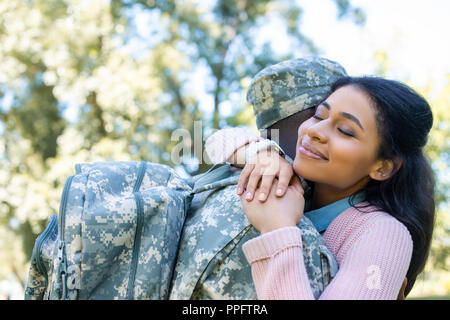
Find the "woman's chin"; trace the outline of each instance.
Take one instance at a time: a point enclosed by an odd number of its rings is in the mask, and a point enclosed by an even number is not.
[[[308,168],[304,163],[300,163],[296,161],[294,161],[293,166],[293,168],[296,174],[307,180],[314,181],[314,177],[310,174],[315,171],[314,170],[313,168]]]
[[[315,160],[309,161],[302,158],[297,155],[294,160],[293,165],[293,169],[297,175],[307,180],[316,182],[321,181],[326,177],[325,171],[327,171],[326,165],[323,161],[319,161]]]

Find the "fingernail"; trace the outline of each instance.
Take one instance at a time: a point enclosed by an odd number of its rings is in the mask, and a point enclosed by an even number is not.
[[[263,193],[262,192],[259,196],[259,200],[264,200],[265,198],[265,194]]]
[[[282,195],[283,190],[282,189],[278,189],[277,192],[278,195]]]
[[[242,188],[239,187],[237,190],[237,194],[240,195],[242,192]]]
[[[251,192],[248,192],[246,195],[246,199],[249,200],[251,200],[252,196]]]

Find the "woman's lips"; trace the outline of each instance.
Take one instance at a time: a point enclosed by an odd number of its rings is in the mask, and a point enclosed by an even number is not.
[[[299,147],[298,151],[302,154],[310,158],[321,160],[329,160],[319,152],[306,143],[304,143]]]

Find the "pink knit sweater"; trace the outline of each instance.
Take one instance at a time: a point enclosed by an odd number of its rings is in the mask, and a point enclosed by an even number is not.
[[[324,233],[324,238],[328,248],[336,258],[339,267],[339,271],[318,299],[396,299],[408,269],[411,258],[413,247],[412,239],[406,227],[400,222],[388,214],[380,211],[365,213],[359,211],[352,207],[339,214],[332,222]],[[244,254],[251,265],[253,278],[257,294],[259,299],[314,299],[304,264],[301,233],[297,227],[285,227],[266,233],[246,242],[243,246]],[[209,145],[224,145],[233,134],[231,128],[224,131],[219,131],[210,137]],[[229,148],[224,148],[222,153],[216,147],[214,159],[218,162],[227,159],[232,153]],[[255,140],[255,136],[250,133],[246,139],[242,130],[235,130],[240,142]],[[205,149],[208,153],[208,141]]]

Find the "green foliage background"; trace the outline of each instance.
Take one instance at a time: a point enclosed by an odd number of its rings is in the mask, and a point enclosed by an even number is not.
[[[13,278],[24,286],[33,245],[37,236],[45,228],[49,214],[58,212],[60,193],[66,178],[72,174],[74,163],[111,160],[147,160],[172,165],[171,153],[178,142],[172,139],[173,130],[184,128],[194,136],[194,121],[201,121],[203,142],[214,130],[227,126],[246,125],[256,129],[251,107],[242,99],[252,76],[265,67],[285,59],[318,52],[312,39],[300,31],[303,11],[297,2],[286,0],[227,0],[205,1],[181,0],[0,0],[0,280]],[[450,80],[443,92],[431,95],[432,88],[418,88],[433,105],[435,125],[426,151],[438,178],[438,194],[439,210],[432,254],[423,281],[428,279],[442,283],[450,291],[449,263],[450,217],[447,196],[449,192],[449,115],[446,111],[449,104]],[[258,33],[271,17],[277,17],[285,23],[283,33],[289,36],[292,54],[284,56],[275,55],[271,42],[259,42]],[[346,0],[330,0],[337,6],[339,19],[350,19],[358,26],[364,25],[365,14]],[[207,170],[208,164],[194,156],[179,166],[191,175]],[[387,57],[381,52],[376,52],[373,59],[379,63],[378,73],[383,74],[388,68]],[[205,85],[199,86],[199,76]]]

